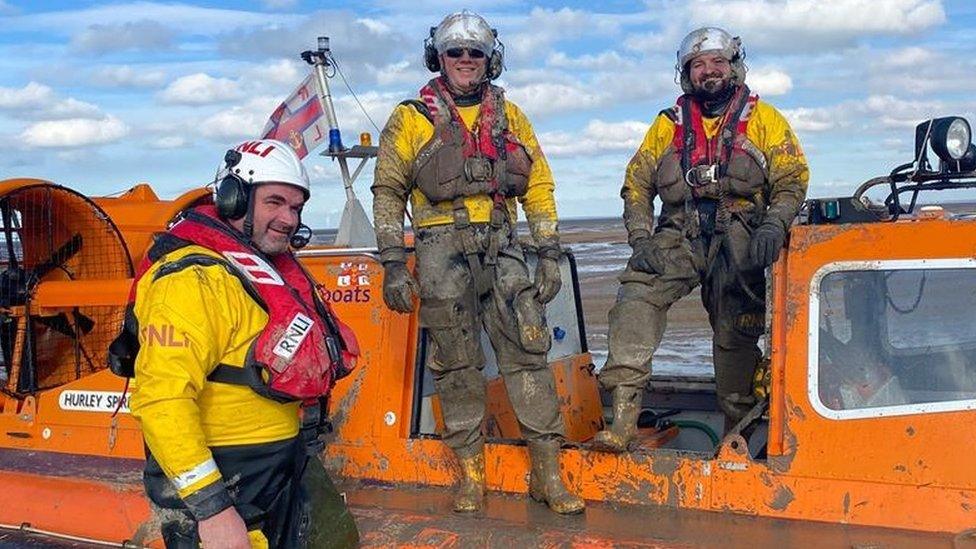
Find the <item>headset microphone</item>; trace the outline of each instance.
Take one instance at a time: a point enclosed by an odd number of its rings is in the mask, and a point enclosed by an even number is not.
[[[300,222],[295,232],[290,239],[290,244],[293,249],[301,249],[308,245],[312,236],[312,231],[310,227]]]

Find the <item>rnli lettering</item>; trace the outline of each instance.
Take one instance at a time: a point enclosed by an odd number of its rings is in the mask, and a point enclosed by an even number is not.
[[[371,301],[371,289],[357,287],[353,289],[339,289],[333,290],[323,289],[321,293],[324,301],[331,303],[363,303]]]
[[[87,391],[67,390],[60,393],[58,401],[60,408],[64,410],[106,413],[113,413],[118,409],[120,413],[129,413],[129,395],[118,392],[104,391]]]
[[[177,330],[175,326],[171,324],[161,325],[150,324],[141,328],[141,339],[147,347],[157,346],[164,347],[173,347],[177,348],[190,347],[190,341],[184,332],[177,334]]]
[[[270,144],[265,143],[262,150],[262,143],[258,141],[250,141],[241,144],[237,148],[238,152],[253,154],[263,157],[265,157],[276,148],[275,146]]]
[[[230,262],[250,280],[255,283],[283,286],[284,281],[274,268],[263,259],[253,254],[242,252],[225,251],[223,254]]]
[[[283,336],[277,342],[273,350],[274,354],[288,361],[295,353],[302,342],[307,336],[314,323],[312,319],[298,312],[291,321]]]

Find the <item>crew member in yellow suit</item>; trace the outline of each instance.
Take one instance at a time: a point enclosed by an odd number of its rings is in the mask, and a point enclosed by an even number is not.
[[[214,375],[218,372],[242,372],[251,362],[252,345],[274,319],[253,296],[261,283],[304,288],[305,281],[276,270],[274,257],[291,253],[289,246],[300,225],[302,208],[309,197],[309,180],[301,161],[289,145],[272,139],[246,142],[227,152],[229,158],[213,206],[194,209],[198,240],[189,241],[159,236],[149,254],[152,265],[137,279],[134,310],[140,333],[130,408],[142,429],[148,451],[144,480],[149,498],[161,511],[163,539],[167,547],[301,547],[307,538],[309,510],[302,485],[303,473],[320,464],[309,460],[307,430],[300,420],[298,399],[284,402],[263,396],[250,386]],[[238,251],[200,244],[219,238],[238,242]],[[303,416],[308,419],[316,407],[306,406]],[[297,358],[288,367],[308,367]],[[308,313],[313,325],[324,318]]]
[[[651,375],[651,361],[665,330],[667,312],[671,305],[699,285],[713,332],[713,354],[718,404],[725,415],[727,426],[743,417],[755,403],[752,393],[753,376],[762,354],[756,342],[765,329],[765,269],[775,261],[804,198],[809,177],[807,164],[798,142],[787,121],[775,108],[752,95],[745,82],[746,70],[740,39],[719,28],[701,28],[690,33],[681,44],[676,65],[683,93],[675,106],[659,113],[627,168],[622,191],[625,224],[633,254],[621,277],[616,303],[609,314],[609,358],[598,376],[603,387],[612,393],[614,421],[611,427],[596,434],[596,447],[620,453],[634,440],[644,387]],[[655,225],[653,200],[660,197],[661,211]]]
[[[413,293],[420,291],[420,323],[428,330],[432,343],[430,364],[445,423],[443,440],[457,455],[463,474],[454,502],[455,512],[482,510],[485,485],[484,439],[481,429],[485,411],[484,357],[480,344],[481,326],[487,330],[510,398],[528,446],[531,461],[530,494],[558,513],[581,513],[585,503],[565,488],[559,473],[558,454],[564,430],[556,396],[554,379],[545,359],[551,343],[544,316],[544,306],[559,292],[559,243],[552,174],[528,120],[515,104],[505,99],[502,89],[489,83],[502,71],[502,54],[494,31],[480,15],[465,11],[448,15],[432,32],[425,44],[426,67],[441,74],[421,89],[419,99],[406,101],[395,109],[382,133],[373,187],[377,240],[384,269],[384,300],[391,309],[402,312],[413,311]],[[522,250],[514,235],[516,200],[521,203],[540,256],[533,281]],[[407,201],[411,204],[419,285],[407,268],[402,234]]]

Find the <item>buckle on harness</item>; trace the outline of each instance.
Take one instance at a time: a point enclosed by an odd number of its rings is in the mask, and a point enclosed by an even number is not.
[[[468,181],[477,182],[481,182],[490,181],[493,176],[493,169],[492,162],[486,158],[482,157],[470,157],[465,159],[464,164],[464,174]]]
[[[715,164],[709,165],[700,165],[693,167],[686,172],[685,177],[686,183],[692,188],[699,188],[714,183],[718,181],[717,172],[719,167]]]

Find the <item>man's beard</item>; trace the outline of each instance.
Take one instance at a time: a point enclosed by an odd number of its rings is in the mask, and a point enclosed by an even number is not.
[[[724,78],[707,78],[700,84],[693,85],[693,95],[701,101],[710,102],[720,101],[731,96],[734,89],[732,81],[732,74]]]
[[[736,88],[731,75],[722,79],[715,78],[707,79],[701,86],[697,85],[693,85],[693,97],[701,104],[704,115],[708,117],[718,116],[724,112],[735,92]]]

